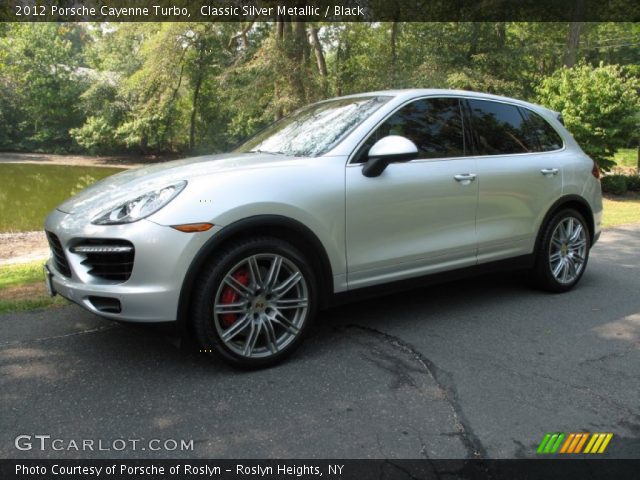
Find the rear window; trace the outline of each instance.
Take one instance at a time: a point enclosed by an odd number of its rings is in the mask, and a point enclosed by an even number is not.
[[[535,152],[539,149],[534,137],[530,134],[524,118],[517,106],[498,102],[472,99],[468,99],[468,103],[470,110],[475,148],[478,155],[500,155]]]
[[[551,125],[539,115],[532,111],[527,109],[521,108],[524,117],[527,130],[531,142],[536,144],[538,148],[536,151],[544,152],[558,150],[563,147],[563,142],[561,137]]]

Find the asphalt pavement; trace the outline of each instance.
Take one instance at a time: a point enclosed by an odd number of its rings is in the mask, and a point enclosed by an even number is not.
[[[323,312],[306,344],[284,365],[257,372],[236,371],[197,352],[179,349],[170,337],[156,329],[107,322],[75,306],[0,316],[0,458],[511,458],[536,457],[536,448],[546,432],[612,432],[614,436],[604,455],[610,458],[640,458],[640,225],[608,229],[592,251],[588,269],[579,286],[569,294],[553,295],[530,289],[517,274],[493,275],[376,298]]]

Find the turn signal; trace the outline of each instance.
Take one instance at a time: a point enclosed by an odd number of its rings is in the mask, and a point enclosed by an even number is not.
[[[202,232],[207,231],[215,225],[208,223],[193,223],[191,224],[174,225],[171,227],[184,233]]]
[[[593,176],[597,179],[600,179],[600,171],[598,165],[594,161],[592,170],[591,172]]]

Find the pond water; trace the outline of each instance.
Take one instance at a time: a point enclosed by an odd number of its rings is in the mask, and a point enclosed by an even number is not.
[[[45,217],[49,212],[66,199],[99,180],[123,170],[116,168],[52,165],[16,164],[0,164],[0,232],[8,232],[42,230]]]

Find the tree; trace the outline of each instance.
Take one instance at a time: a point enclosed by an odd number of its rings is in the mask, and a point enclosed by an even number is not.
[[[0,51],[4,51],[0,60],[0,79],[2,91],[0,97],[5,97],[9,105],[13,104],[15,110],[2,116],[6,119],[10,114],[12,126],[11,134],[14,148],[25,149],[67,150],[73,146],[68,130],[82,123],[82,114],[76,107],[77,99],[90,82],[82,62],[82,45],[85,35],[83,27],[76,24],[49,23],[36,26],[29,24],[11,24],[0,41]]]
[[[543,80],[538,90],[538,100],[544,105],[556,111],[561,112],[567,127],[586,153],[592,157],[602,169],[608,170],[616,163],[611,159],[617,150],[628,145],[629,140],[637,130],[636,114],[640,108],[639,83],[637,78],[627,76],[619,66],[612,65],[593,67],[583,62],[572,68],[563,67]]]

